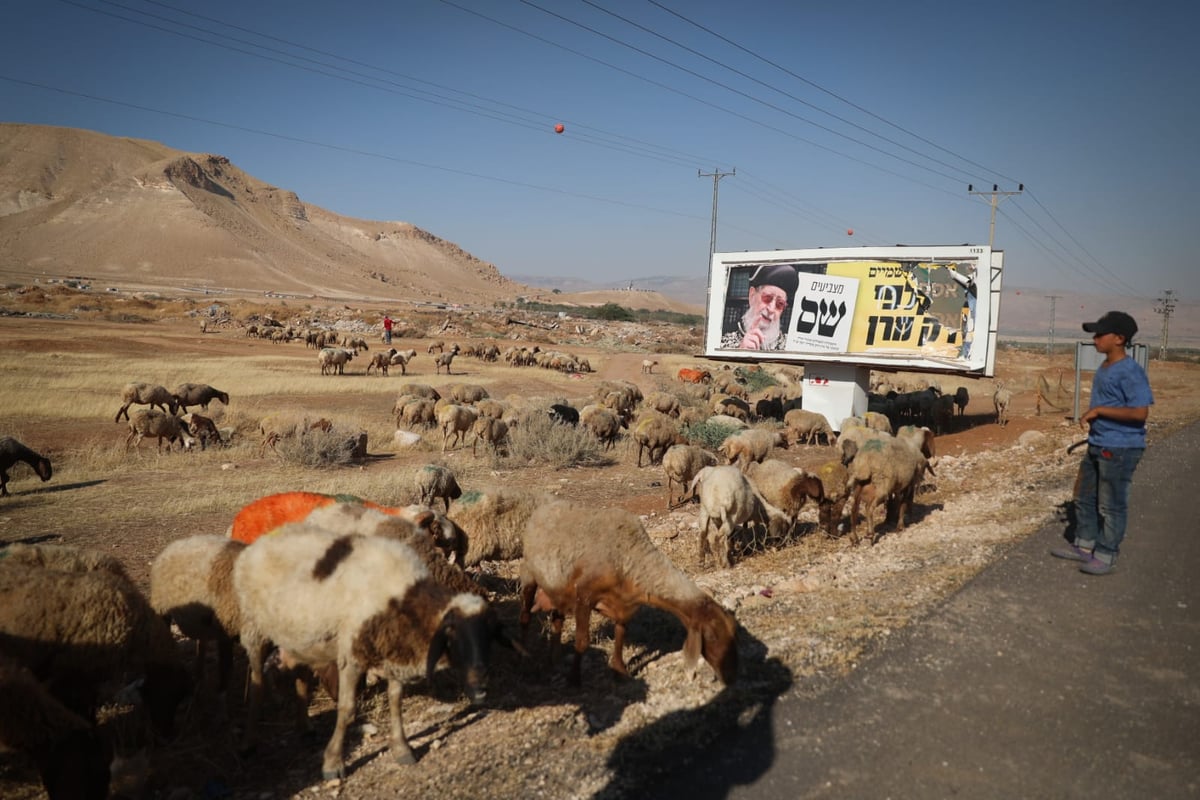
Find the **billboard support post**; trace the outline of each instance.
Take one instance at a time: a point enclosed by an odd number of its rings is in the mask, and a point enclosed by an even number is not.
[[[870,371],[868,367],[845,364],[824,363],[806,365],[803,381],[803,408],[824,415],[832,430],[840,433],[840,425],[846,417],[861,416],[867,409],[867,396],[869,388]]]

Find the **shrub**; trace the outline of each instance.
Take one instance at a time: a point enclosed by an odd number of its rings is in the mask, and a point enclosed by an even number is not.
[[[699,445],[711,450],[717,450],[724,440],[740,430],[736,426],[708,421],[698,422],[684,427],[683,434],[690,443]]]
[[[756,367],[752,368],[739,367],[734,371],[738,381],[744,384],[749,392],[754,393],[769,387],[780,385],[779,381],[765,370]]]
[[[319,469],[351,465],[355,460],[355,451],[359,443],[359,437],[334,430],[327,431],[313,430],[302,436],[284,438],[277,443],[276,450],[284,462],[307,468]]]
[[[535,414],[510,429],[508,436],[507,459],[525,464],[542,464],[558,467],[583,466],[594,466],[610,463],[609,459],[605,456],[598,441],[584,428],[553,422],[547,414]]]

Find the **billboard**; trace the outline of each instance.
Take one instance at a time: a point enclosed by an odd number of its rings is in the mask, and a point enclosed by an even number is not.
[[[713,254],[710,272],[704,355],[722,360],[824,362],[882,368],[970,373],[992,377],[1004,254],[985,245],[832,248]]]

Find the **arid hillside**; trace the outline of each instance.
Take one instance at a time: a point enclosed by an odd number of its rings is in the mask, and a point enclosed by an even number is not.
[[[399,298],[472,303],[514,298],[531,290],[502,276],[496,267],[429,232],[404,222],[356,220],[306,203],[293,192],[261,182],[218,154],[184,153],[154,142],[114,137],[82,130],[18,124],[0,124],[0,279],[21,283],[78,276],[92,283],[126,289],[191,287],[217,292],[228,290],[302,296]]]

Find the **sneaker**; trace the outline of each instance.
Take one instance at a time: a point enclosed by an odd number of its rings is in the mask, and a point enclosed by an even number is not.
[[[1109,574],[1115,570],[1115,563],[1104,561],[1098,558],[1092,557],[1085,561],[1078,569],[1085,574],[1100,576]]]
[[[1093,560],[1093,555],[1091,550],[1087,550],[1081,549],[1070,543],[1066,543],[1050,550],[1050,554],[1054,557],[1073,561],[1086,562]]]

